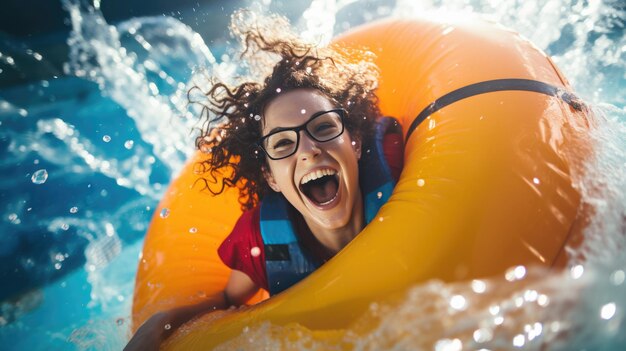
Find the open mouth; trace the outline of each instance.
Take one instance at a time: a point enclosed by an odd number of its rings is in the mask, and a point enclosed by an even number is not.
[[[319,206],[323,206],[331,203],[337,197],[339,186],[339,179],[336,171],[329,169],[323,169],[312,172],[304,177],[303,178],[299,187],[301,192],[313,203]]]

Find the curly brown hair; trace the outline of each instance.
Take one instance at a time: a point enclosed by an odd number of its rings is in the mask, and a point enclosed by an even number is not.
[[[310,88],[318,90],[339,107],[348,111],[345,126],[352,137],[358,140],[368,140],[373,130],[375,119],[380,115],[377,98],[374,92],[377,86],[378,70],[373,61],[373,54],[365,51],[349,50],[335,46],[321,47],[306,42],[291,33],[286,19],[276,16],[249,19],[251,13],[241,10],[232,16],[231,31],[242,43],[244,50],[240,57],[251,71],[263,71],[264,67],[272,67],[268,60],[278,60],[270,74],[256,73],[265,77],[263,81],[250,79],[232,87],[214,78],[210,89],[206,92],[196,85],[187,92],[191,103],[191,94],[197,88],[207,100],[201,102],[203,121],[200,134],[196,139],[196,147],[208,155],[206,159],[196,164],[196,172],[202,176],[197,181],[204,183],[206,189],[215,195],[222,193],[227,186],[239,188],[239,200],[243,210],[255,207],[269,189],[261,170],[267,169],[267,158],[255,147],[262,134],[262,118],[266,105],[279,94],[295,89]]]

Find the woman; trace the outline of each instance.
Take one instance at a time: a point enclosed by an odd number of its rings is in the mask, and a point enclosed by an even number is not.
[[[244,43],[243,59],[253,63],[252,70],[265,67],[263,55],[271,55],[275,63],[272,71],[262,82],[246,81],[232,88],[218,81],[206,94],[207,101],[204,105],[207,121],[197,141],[197,147],[211,155],[199,168],[205,170],[201,179],[214,194],[221,193],[225,187],[238,187],[244,212],[229,235],[219,248],[219,255],[232,272],[223,294],[198,304],[156,314],[142,325],[128,345],[126,350],[155,348],[179,326],[195,316],[211,310],[242,305],[261,288],[275,294],[296,283],[331,258],[350,242],[373,217],[389,195],[401,168],[402,156],[401,131],[393,120],[386,118],[375,120],[380,116],[374,91],[377,83],[377,71],[369,56],[351,51],[351,57],[359,56],[360,60],[347,61],[346,54],[337,48],[318,48],[290,35],[286,21],[278,17],[251,20],[243,18],[248,13],[240,12],[234,16],[231,29]],[[248,27],[245,23],[254,23],[254,27]]]

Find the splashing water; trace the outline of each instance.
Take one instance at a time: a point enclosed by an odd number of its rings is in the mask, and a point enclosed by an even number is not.
[[[31,179],[34,184],[44,184],[48,177],[48,174],[46,170],[44,169],[40,169],[33,173]]]
[[[87,297],[73,301],[83,313],[73,312],[37,327],[50,309],[39,292],[23,295],[22,303],[2,304],[3,345],[34,349],[25,336],[35,334],[46,335],[32,343],[79,349],[120,349],[126,340],[128,323],[119,323],[129,316],[134,270],[141,244],[138,240],[147,227],[149,217],[167,183],[193,151],[193,129],[197,127],[199,110],[187,104],[187,89],[196,84],[202,87],[208,75],[229,81],[241,71],[232,47],[214,47],[187,25],[169,16],[134,18],[114,25],[107,23],[99,9],[99,0],[92,9],[73,1],[64,1],[72,28],[68,42],[70,53],[64,70],[70,77],[41,81],[22,89],[28,94],[0,91],[0,129],[3,177],[0,182],[3,193],[0,254],[7,255],[26,244],[44,241],[48,244],[40,257],[33,251],[21,251],[6,263],[33,277],[49,270],[54,278],[81,264],[85,265],[62,282],[46,288],[45,293],[55,297],[54,304],[87,289]],[[514,272],[487,280],[447,284],[435,281],[415,286],[394,305],[372,305],[364,320],[378,320],[374,330],[348,332],[342,341],[356,350],[403,349],[459,350],[466,349],[574,349],[613,350],[625,347],[626,289],[625,285],[626,249],[626,89],[626,11],[620,1],[579,1],[516,2],[452,0],[446,1],[316,0],[302,4],[303,14],[292,16],[294,25],[304,37],[327,44],[333,36],[362,23],[390,16],[418,16],[460,11],[481,14],[520,33],[550,55],[581,97],[593,104],[599,123],[592,136],[597,145],[596,156],[584,169],[575,170],[574,177],[586,204],[594,209],[583,248],[575,252],[571,270],[557,274],[526,267],[523,276]],[[303,328],[265,324],[224,345],[223,349],[333,349],[339,346],[319,343]],[[0,70],[19,69],[19,59],[0,50]],[[279,2],[264,1],[252,4],[258,12],[287,11]],[[299,339],[284,340],[273,335],[292,327]],[[31,49],[25,56],[44,65],[47,57]],[[19,306],[34,310],[41,305],[31,318]],[[13,321],[34,327],[18,329]],[[212,52],[223,52],[217,60]],[[168,213],[160,212],[163,221]]]

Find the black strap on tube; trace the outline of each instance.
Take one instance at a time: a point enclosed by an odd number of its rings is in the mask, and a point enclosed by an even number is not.
[[[578,111],[581,111],[583,107],[583,102],[573,94],[562,89],[549,84],[538,81],[526,79],[499,79],[475,83],[455,90],[437,99],[418,114],[411,124],[407,132],[406,141],[408,142],[410,136],[415,130],[428,116],[449,105],[460,100],[477,95],[491,92],[504,91],[527,91],[541,93],[547,95],[558,97]]]

